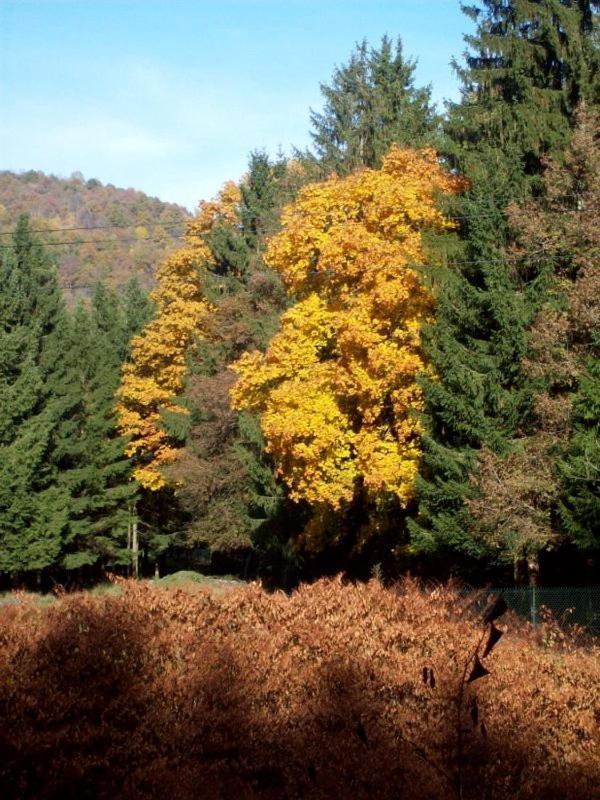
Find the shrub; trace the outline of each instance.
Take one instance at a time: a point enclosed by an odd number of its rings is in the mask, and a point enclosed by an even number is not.
[[[26,601],[0,608],[0,777],[4,798],[191,798],[400,798],[440,800],[457,796],[457,693],[466,659],[482,633],[481,620],[471,612],[472,604],[451,587],[422,590],[409,581],[388,590],[377,582],[345,586],[338,580],[323,580],[291,594],[268,594],[255,585],[220,597],[125,582],[122,595],[95,597],[83,594],[65,596],[47,610]],[[491,673],[477,682],[478,718],[464,726],[464,798],[590,799],[600,783],[600,650],[581,650],[565,641],[559,649],[540,648],[524,626],[515,631],[509,630],[485,662]],[[467,685],[469,704],[474,684]]]

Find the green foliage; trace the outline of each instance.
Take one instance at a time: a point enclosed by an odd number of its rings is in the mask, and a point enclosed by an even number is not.
[[[475,575],[510,558],[533,556],[566,537],[587,554],[600,550],[600,378],[597,309],[589,299],[598,295],[597,195],[586,194],[594,131],[578,157],[568,153],[578,105],[600,106],[599,1],[585,0],[476,0],[462,9],[476,25],[463,63],[454,65],[462,84],[461,102],[449,104],[443,132],[428,89],[415,87],[415,65],[388,36],[372,49],[364,40],[322,88],[324,108],[311,114],[313,152],[299,153],[295,162],[254,150],[230,208],[203,232],[211,258],[203,290],[212,309],[203,336],[188,354],[188,377],[182,402],[190,415],[165,411],[161,423],[184,447],[182,458],[169,470],[173,485],[159,494],[139,495],[115,425],[114,396],[123,362],[130,357],[130,340],[152,317],[154,307],[143,289],[153,284],[155,265],[169,253],[187,215],[184,209],[73,174],[65,181],[32,170],[21,175],[0,172],[0,224],[6,232],[25,208],[37,221],[19,220],[12,248],[3,248],[0,263],[0,572],[18,574],[47,570],[83,570],[131,562],[130,522],[137,513],[142,556],[156,558],[175,542],[206,547],[232,564],[246,558],[270,584],[292,586],[300,576],[341,567],[362,576],[370,563],[396,565],[406,557],[405,513],[385,517],[371,552],[334,549],[311,560],[298,543],[310,509],[291,503],[276,475],[255,415],[232,411],[228,395],[234,378],[227,367],[247,350],[265,349],[288,302],[279,279],[262,261],[266,239],[278,231],[281,211],[306,181],[378,166],[391,144],[439,146],[447,163],[470,182],[464,196],[445,201],[445,213],[459,222],[457,231],[430,237],[425,278],[436,296],[437,321],[423,328],[424,346],[433,370],[422,376],[424,448],[413,518],[408,520],[410,553],[425,555],[428,563]],[[59,243],[66,237],[50,228],[110,226],[112,243],[97,249],[80,230],[68,234],[75,244],[55,248],[59,270],[32,235],[31,227],[45,229],[44,241]],[[330,534],[343,527],[357,534],[365,520],[333,513],[324,522]],[[567,171],[558,201],[546,169],[549,157]],[[516,224],[515,203],[522,220],[531,220],[528,231]],[[69,289],[69,309],[61,300],[59,284]],[[124,249],[117,242],[134,236],[139,240]]]
[[[361,167],[380,167],[382,159],[392,143],[414,147],[433,143],[440,122],[431,103],[430,87],[418,88],[414,86],[415,62],[404,57],[400,38],[394,45],[391,39],[384,35],[379,48],[370,48],[365,40],[355,48],[347,64],[336,69],[330,85],[322,84],[321,91],[325,99],[323,113],[311,112],[315,153],[307,159],[317,174],[326,175],[332,172],[345,175]]]
[[[592,0],[558,2],[550,0],[482,0],[474,5],[463,5],[463,12],[478,25],[475,34],[464,37],[468,48],[464,65],[454,62],[454,67],[462,84],[462,101],[450,105],[447,131],[455,151],[464,162],[471,150],[477,162],[482,151],[489,150],[501,168],[502,161],[520,165],[522,173],[514,175],[513,191],[527,192],[527,184],[541,174],[541,157],[547,154],[561,156],[568,144],[573,118],[579,102],[593,100],[599,89],[598,51],[593,43],[598,21],[596,13],[600,4]]]
[[[68,524],[68,493],[56,481],[61,465],[61,453],[56,448],[63,404],[52,396],[50,385],[55,365],[51,357],[65,312],[60,298],[54,265],[30,235],[28,218],[20,217],[14,239],[14,249],[4,251],[0,268],[0,571],[13,572],[44,568],[56,562],[61,552]]]
[[[596,355],[587,362],[587,374],[582,379],[574,401],[574,412],[573,419],[574,433],[569,443],[560,467],[565,493],[565,497],[559,508],[560,517],[571,539],[583,550],[596,551],[600,550],[600,336],[596,335]]]
[[[505,175],[494,173],[490,164],[486,182],[473,182],[471,189],[456,205],[463,218],[463,251],[456,264],[439,270],[435,267],[436,324],[424,330],[426,351],[435,369],[435,378],[423,377],[425,404],[424,458],[417,486],[419,506],[417,519],[409,521],[413,549],[443,558],[447,566],[467,565],[490,555],[482,541],[472,535],[470,514],[464,501],[474,495],[469,476],[476,465],[476,451],[485,444],[500,453],[507,448],[511,433],[527,410],[527,395],[521,388],[521,362],[526,346],[526,327],[531,315],[527,298],[507,265],[503,245],[507,227],[503,209],[509,200],[510,184]]]
[[[60,387],[69,387],[68,398],[70,411],[64,433],[65,450],[70,456],[70,469],[61,475],[61,481],[67,485],[71,499],[70,516],[70,529],[63,563],[67,569],[98,562],[116,564],[128,564],[126,534],[131,508],[137,497],[137,485],[132,481],[130,461],[123,456],[125,441],[117,432],[114,411],[114,398],[119,379],[122,344],[114,335],[114,328],[103,329],[108,317],[98,313],[98,303],[90,316],[81,305],[71,317],[69,329],[60,341],[65,353],[62,369],[54,389],[55,396],[60,396]],[[122,315],[116,304],[113,308],[115,321]]]
[[[71,313],[66,310],[60,297],[54,264],[31,235],[29,221],[20,219],[12,250],[6,250],[0,268],[0,572],[23,573],[52,567],[71,570],[99,563],[126,564],[126,531],[131,507],[138,491],[131,477],[129,461],[123,455],[124,441],[117,433],[114,412],[114,397],[129,335],[139,324],[113,292],[100,285],[96,288],[90,313],[82,304]],[[141,302],[139,287],[132,293]]]
[[[450,107],[447,128],[447,155],[471,182],[471,190],[453,204],[452,212],[460,218],[464,252],[441,275],[435,271],[434,286],[438,303],[436,325],[425,332],[427,351],[436,372],[436,380],[425,378],[424,459],[417,485],[419,501],[417,518],[409,522],[413,550],[442,558],[446,569],[496,557],[474,530],[472,515],[465,503],[478,495],[471,478],[477,467],[477,453],[484,446],[499,454],[508,452],[514,432],[531,415],[530,387],[521,367],[527,344],[527,329],[542,301],[543,264],[532,265],[530,272],[518,274],[508,266],[506,249],[510,238],[505,210],[509,203],[541,188],[542,159],[548,152],[562,154],[571,133],[577,100],[590,95],[597,79],[596,67],[584,59],[589,43],[592,4],[485,0],[481,6],[463,9],[477,24],[476,34],[465,38],[469,47],[465,67],[456,66],[463,85],[462,101]]]

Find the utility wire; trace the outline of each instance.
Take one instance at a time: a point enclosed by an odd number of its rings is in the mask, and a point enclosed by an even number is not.
[[[82,226],[34,229],[30,229],[28,233],[41,233],[41,234],[58,232],[75,231],[125,229],[140,226],[143,227],[181,227],[187,223],[188,218],[184,218],[182,221],[176,222],[144,222],[140,221],[136,222],[110,225],[100,225]],[[15,234],[16,230],[0,232],[0,236],[10,236]]]
[[[180,227],[195,218],[188,217],[178,222],[168,222],[164,221],[154,222],[144,221],[140,220],[129,223],[106,225],[76,226],[70,227],[62,227],[38,229],[31,229],[29,233],[38,233],[43,234],[61,232],[103,230],[117,230],[138,227]],[[506,215],[506,209],[499,209],[494,212],[484,212],[473,215],[465,215],[443,216],[446,221],[460,221],[475,219],[484,219],[495,218],[499,215]],[[10,231],[0,231],[0,236],[12,236],[17,231],[14,229]],[[564,196],[567,198],[576,199],[577,195],[573,194]]]
[[[174,228],[184,226],[189,220],[186,219],[180,222],[159,222],[153,223],[145,222],[134,222],[125,224],[111,225],[81,226],[38,229],[30,229],[29,233],[44,234],[63,232],[105,230],[113,230],[126,229],[136,227],[157,227]],[[444,220],[451,221],[458,221],[470,219],[472,218],[464,214],[463,216],[444,216]],[[495,218],[498,214],[477,214],[477,218]],[[17,232],[15,230],[0,232],[0,236],[12,236]],[[505,214],[505,211],[498,211],[499,214]]]
[[[78,240],[39,242],[30,242],[27,246],[34,247],[39,247],[62,246],[66,245],[77,246],[85,244],[95,244],[99,245],[106,244],[126,244],[140,242],[163,242],[164,238],[152,237],[131,237],[120,239],[116,238],[106,239]],[[201,237],[201,234],[179,234],[170,236],[171,239],[179,239],[193,237]],[[12,250],[16,246],[12,245],[1,244],[0,249],[7,249]]]

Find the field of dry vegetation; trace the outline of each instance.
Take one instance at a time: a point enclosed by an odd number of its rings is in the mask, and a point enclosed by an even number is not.
[[[472,602],[451,587],[424,590],[409,582],[387,589],[377,582],[346,586],[338,580],[323,580],[291,594],[268,594],[257,586],[244,587],[220,596],[125,583],[120,595],[70,595],[43,609],[26,599],[0,608],[0,783],[3,799],[20,798],[207,798],[401,798],[437,800],[451,798],[592,800],[600,785],[600,648],[578,648],[550,625],[535,634],[508,614],[495,624],[507,631],[483,662],[490,674],[463,685],[474,664],[464,665],[485,630]]]

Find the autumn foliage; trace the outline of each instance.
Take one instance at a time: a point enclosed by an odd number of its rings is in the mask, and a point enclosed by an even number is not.
[[[30,214],[32,227],[39,231],[41,240],[50,244],[49,250],[57,256],[59,281],[69,302],[91,296],[95,284],[100,281],[114,288],[123,288],[134,275],[146,289],[153,286],[157,267],[178,245],[179,232],[184,229],[189,214],[183,207],[161,201],[133,189],[121,189],[109,184],[104,185],[97,179],[84,180],[81,174],[75,173],[69,178],[60,178],[34,170],[18,173],[0,169],[0,234],[14,229],[20,213]]]
[[[178,452],[163,425],[162,416],[165,412],[173,414],[187,414],[186,409],[176,402],[183,388],[186,371],[186,354],[195,337],[202,337],[207,317],[211,310],[204,293],[205,268],[213,256],[204,239],[214,225],[222,221],[231,222],[239,199],[239,189],[232,183],[226,183],[215,201],[201,203],[196,217],[187,224],[186,246],[172,254],[160,267],[157,274],[158,286],[152,295],[156,308],[156,316],[132,342],[132,360],[124,365],[118,408],[121,433],[130,439],[125,453],[136,460],[134,475],[143,487],[152,491],[162,488],[167,481],[160,469],[176,460]]]
[[[399,798],[445,800],[456,796],[456,694],[467,652],[472,650],[483,628],[470,599],[448,587],[422,591],[410,582],[388,590],[376,582],[353,586],[330,580],[303,587],[292,595],[266,593],[256,585],[221,597],[126,584],[122,596],[69,595],[44,610],[24,600],[0,608],[0,781],[4,798],[195,798]],[[567,640],[541,646],[527,628],[508,617],[508,631],[485,661],[490,674],[467,686],[467,693],[478,695],[478,716],[465,719],[464,748],[464,798],[591,800],[600,782],[600,651],[578,649]]]
[[[283,231],[270,241],[265,261],[280,274],[297,303],[283,316],[280,328],[265,353],[246,353],[233,367],[240,377],[232,393],[235,407],[260,410],[267,446],[293,499],[337,509],[354,500],[359,482],[368,498],[394,497],[404,507],[411,497],[420,455],[419,440],[420,427],[414,412],[421,409],[421,392],[414,378],[426,368],[420,342],[421,323],[432,318],[433,300],[413,266],[424,263],[423,231],[452,227],[435,205],[437,193],[460,191],[461,181],[443,170],[433,149],[414,150],[392,147],[380,170],[365,169],[342,179],[336,177],[302,188],[298,200],[283,212]]]

